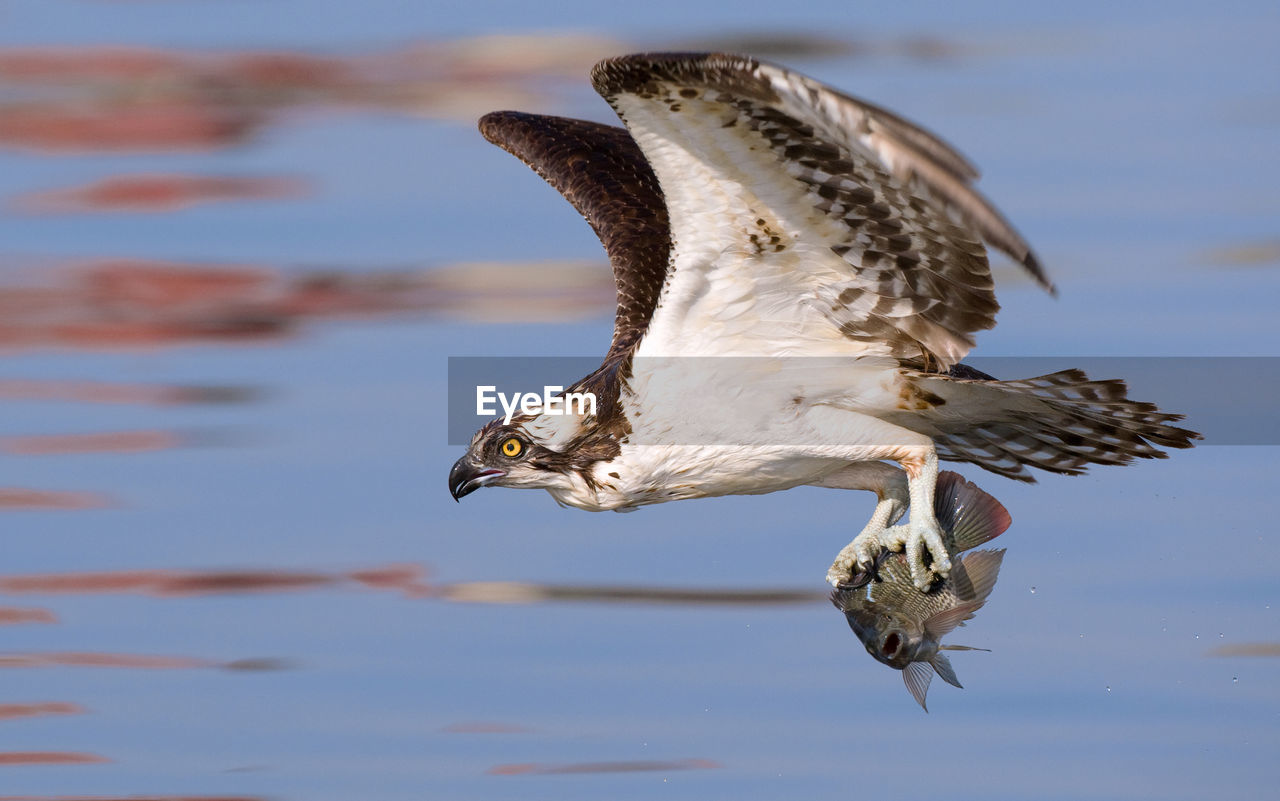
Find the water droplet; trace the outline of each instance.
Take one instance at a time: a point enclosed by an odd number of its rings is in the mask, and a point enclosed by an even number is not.
[[[1036,586],[1031,586],[1030,588],[1030,592],[1031,594],[1035,594],[1037,590]]]
[[[1194,639],[1198,640],[1200,637],[1200,635],[1198,633],[1194,635]]]
[[[1238,680],[1238,676],[1233,676],[1233,684],[1238,684],[1239,678]]]
[[[1106,687],[1106,691],[1107,693],[1111,693],[1112,689],[1109,685],[1107,686]]]
[[[1219,636],[1220,639],[1224,639],[1224,635],[1221,631],[1218,636]]]

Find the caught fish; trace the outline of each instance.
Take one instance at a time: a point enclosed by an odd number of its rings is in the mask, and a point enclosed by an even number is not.
[[[965,552],[995,538],[1008,528],[1012,518],[997,500],[954,472],[940,473],[935,494],[935,509],[948,552],[955,556],[950,576],[923,593],[916,588],[903,553],[884,553],[875,569],[832,591],[831,602],[845,614],[849,625],[873,658],[902,672],[907,689],[927,713],[926,694],[934,673],[953,686],[962,687],[944,650],[988,650],[941,643],[941,639],[973,616],[985,603],[996,582],[1005,551],[1000,549]]]

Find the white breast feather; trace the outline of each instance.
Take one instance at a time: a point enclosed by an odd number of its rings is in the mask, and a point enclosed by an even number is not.
[[[903,445],[902,430],[857,409],[873,409],[896,398],[898,377],[881,359],[750,357],[638,357],[633,364],[629,390],[621,400],[632,429],[617,458],[597,465],[594,476],[601,486],[590,499],[590,508],[616,508],[712,495],[765,493],[810,483],[851,462],[887,458]],[[562,501],[581,505],[578,499]]]

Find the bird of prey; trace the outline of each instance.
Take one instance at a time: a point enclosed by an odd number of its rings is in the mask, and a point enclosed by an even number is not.
[[[486,485],[545,489],[561,504],[589,510],[624,510],[677,499],[772,492],[803,485],[874,491],[879,499],[869,522],[837,556],[826,578],[837,586],[858,569],[870,569],[883,549],[905,550],[914,583],[924,590],[951,568],[933,507],[939,459],[971,463],[1010,478],[1033,481],[1027,467],[1075,475],[1091,465],[1165,456],[1160,447],[1185,448],[1197,434],[1171,425],[1181,417],[1129,399],[1121,380],[1093,381],[1076,369],[1023,380],[1000,381],[961,363],[977,331],[993,327],[997,308],[985,245],[1005,252],[1051,293],[1053,286],[1023,237],[973,185],[978,171],[948,144],[906,119],[784,68],[738,55],[662,53],[613,57],[594,66],[591,81],[627,127],[516,112],[493,112],[479,121],[483,136],[527,163],[583,214],[608,252],[616,280],[617,310],[611,345],[601,367],[565,390],[596,395],[594,414],[525,414],[486,423],[451,470],[448,487],[456,500]],[[893,526],[909,510],[907,526]]]

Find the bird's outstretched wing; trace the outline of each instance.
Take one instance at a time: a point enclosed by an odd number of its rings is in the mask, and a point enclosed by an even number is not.
[[[972,333],[993,326],[997,305],[982,239],[1009,253],[1048,288],[1049,284],[1028,246],[992,205],[971,186],[976,170],[947,144],[897,116],[782,68],[740,56],[717,54],[641,54],[606,60],[593,68],[592,82],[623,120],[656,175],[670,220],[671,268],[646,337],[655,355],[759,354],[762,344],[774,353],[842,353],[845,346],[904,359],[921,358],[944,369],[960,360],[973,344]]]
[[[606,365],[629,351],[643,334],[652,315],[665,280],[669,264],[670,238],[667,212],[656,177],[633,138],[623,128],[586,121],[508,111],[486,114],[478,124],[484,137],[524,161],[561,194],[584,216],[604,245],[613,266],[617,288],[617,306],[614,335]]]

